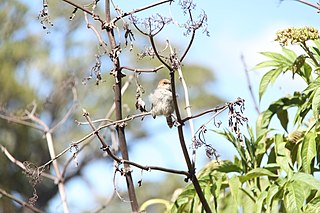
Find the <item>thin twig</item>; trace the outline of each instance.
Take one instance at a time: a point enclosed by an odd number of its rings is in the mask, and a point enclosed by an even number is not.
[[[241,60],[243,64],[244,70],[246,77],[249,91],[255,107],[256,112],[259,114],[260,114],[260,110],[259,109],[258,104],[254,95],[251,82],[248,71],[244,56],[245,55],[241,54]]]
[[[99,42],[100,46],[102,46],[106,54],[108,51],[108,49],[106,44],[103,40],[101,35],[97,29],[91,24],[90,23],[87,16],[87,13],[85,13],[85,19],[87,26],[87,28],[91,29],[95,34]]]
[[[320,6],[315,4],[313,4],[307,1],[301,0],[295,0],[298,2],[305,4],[314,8],[320,10]]]
[[[73,100],[72,105],[64,116],[57,124],[50,128],[49,132],[53,132],[58,128],[64,124],[70,116],[73,111],[74,111],[78,104],[77,101],[77,92],[75,87],[72,87]]]
[[[139,73],[144,72],[144,73],[148,72],[151,73],[149,72],[153,73],[159,71],[159,70],[164,68],[164,65],[161,65],[155,68],[150,69],[146,69],[132,68],[124,66],[121,67],[120,70],[124,69],[135,72]]]
[[[19,167],[23,170],[26,171],[26,168],[24,164],[20,161],[15,158],[11,154],[6,148],[6,147],[1,144],[0,145],[1,150],[10,161]],[[41,176],[45,177],[54,181],[55,182],[59,181],[58,180],[56,177],[50,174],[43,172],[41,172]]]
[[[105,24],[105,21],[101,19],[99,15],[95,14],[94,13],[83,6],[79,5],[78,4],[73,2],[74,1],[66,0],[61,0],[75,7],[76,8],[77,8],[91,15],[91,17],[92,15],[94,19],[97,20],[103,25]]]
[[[155,7],[162,4],[170,2],[170,3],[174,0],[164,0],[160,1],[153,3],[150,4],[137,9],[131,10],[133,11],[126,12],[119,16],[118,16],[111,21],[112,23],[116,23],[119,20],[125,17],[133,14],[136,13],[146,10],[150,8]]]
[[[4,190],[0,188],[0,194],[12,200],[29,209],[34,212],[39,213],[44,213],[43,211],[29,204],[28,203],[21,200],[20,200],[14,196],[8,193]]]
[[[41,131],[43,132],[44,130],[41,126],[34,124],[34,123],[23,120],[21,118],[0,114],[0,118],[1,118],[8,121],[9,122],[11,122],[23,125],[28,126]]]
[[[88,113],[85,110],[84,112],[84,116],[91,127],[94,133],[97,137],[99,140],[102,146],[102,149],[108,153],[112,159],[121,164],[128,164],[147,171],[156,170],[171,173],[175,174],[179,174],[186,175],[188,178],[189,174],[189,173],[185,171],[178,170],[161,167],[155,166],[144,166],[134,162],[128,160],[122,159],[118,157],[111,151],[109,146],[105,143],[102,137],[100,136],[99,131],[99,130],[104,127],[102,125],[100,128],[96,128],[92,122],[90,117]],[[142,113],[138,115],[127,118],[131,120],[135,117],[135,118],[147,115],[148,115],[152,114],[148,112],[149,113]],[[118,123],[118,125],[124,122],[125,119],[121,120],[123,121],[117,121],[113,123]]]

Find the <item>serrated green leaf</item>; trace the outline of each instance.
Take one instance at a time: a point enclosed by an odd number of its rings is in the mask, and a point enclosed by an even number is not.
[[[287,126],[289,121],[288,117],[288,113],[287,110],[283,110],[279,111],[276,113],[279,120],[282,126],[285,130],[287,133]]]
[[[316,148],[316,133],[312,132],[309,132],[304,138],[302,144],[301,157],[302,155],[302,167],[304,172],[309,174],[312,172],[312,168],[310,168],[314,166],[311,163],[317,153]]]
[[[316,120],[319,120],[320,116],[319,118],[320,110],[320,87],[316,89],[312,100],[312,105],[313,115]]]
[[[259,89],[259,101],[261,101],[261,99],[267,88],[269,84],[274,82],[279,75],[280,75],[283,70],[281,69],[273,69],[269,71],[268,71],[262,78],[260,82]]]

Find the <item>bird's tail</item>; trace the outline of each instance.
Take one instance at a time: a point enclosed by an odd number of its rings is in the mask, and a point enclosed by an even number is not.
[[[170,129],[171,127],[172,129],[173,124],[173,121],[171,115],[167,117],[166,116],[167,123]]]

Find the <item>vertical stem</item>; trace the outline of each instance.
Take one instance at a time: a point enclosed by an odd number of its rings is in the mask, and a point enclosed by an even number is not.
[[[176,114],[177,120],[177,121],[180,125],[179,124],[177,128],[178,130],[178,134],[181,147],[183,152],[190,176],[189,176],[192,182],[200,201],[201,202],[203,207],[207,213],[211,213],[212,212],[206,200],[199,183],[197,178],[195,174],[195,168],[193,164],[191,162],[188,152],[184,138],[183,130],[182,121],[177,102],[176,96],[174,72],[173,70],[170,70],[170,75],[172,90],[174,106]]]
[[[66,198],[64,183],[64,180],[61,179],[62,176],[61,175],[57,161],[53,161],[52,163],[57,177],[59,179],[58,186],[58,190],[60,195],[64,213],[69,213],[69,209]],[[47,130],[46,136],[49,152],[51,159],[54,159],[56,156],[53,144],[52,134],[48,131]]]
[[[115,78],[115,85],[114,89],[115,97],[114,99],[116,120],[122,120],[122,97],[121,93],[122,77],[123,77],[120,70],[120,62],[117,56],[113,61],[116,75]],[[136,196],[135,192],[134,185],[131,173],[130,165],[125,163],[124,165],[126,182],[130,201],[131,205],[132,212],[139,212],[139,207]],[[125,133],[125,127],[122,125],[117,125],[116,128],[119,142],[120,146],[120,151],[124,160],[129,160],[128,150],[127,147]],[[106,28],[111,48],[114,50],[117,46],[115,41],[114,32],[112,27],[108,27]],[[110,24],[111,20],[110,9],[110,0],[106,0],[105,2],[106,24]]]

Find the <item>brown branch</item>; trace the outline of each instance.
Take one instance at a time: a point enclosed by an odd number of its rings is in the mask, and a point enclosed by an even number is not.
[[[295,0],[298,2],[305,4],[314,8],[320,10],[320,6],[315,4],[313,4],[307,1],[301,0]]]
[[[123,65],[120,69],[120,72],[123,68],[124,69],[135,72],[139,73],[144,72],[151,72],[153,73],[159,71],[159,70],[164,68],[164,65],[161,65],[157,67],[152,69],[146,69],[132,68],[124,66]]]
[[[112,60],[114,66],[115,76],[114,96],[115,110],[115,114],[116,120],[122,120],[122,97],[121,93],[122,85],[122,78],[123,76],[120,69],[120,64],[119,57],[115,56]],[[125,174],[127,186],[129,197],[132,202],[130,202],[131,206],[132,212],[139,212],[139,205],[136,197],[134,185],[131,173],[129,172]],[[127,147],[125,132],[125,127],[117,125],[116,128],[120,147],[120,151],[124,160],[129,160],[128,148]],[[108,36],[111,49],[115,50],[118,45],[117,44],[114,35],[114,31],[112,27],[103,27],[105,28]],[[105,10],[106,22],[107,26],[112,25],[111,19],[110,0],[105,0]],[[124,164],[125,170],[130,171],[130,164]]]
[[[4,190],[0,188],[0,194],[12,200],[29,209],[34,212],[39,213],[44,213],[43,211],[29,204],[28,203],[21,200],[20,200],[14,196],[8,193]]]
[[[153,3],[150,4],[137,9],[131,10],[133,11],[126,12],[119,16],[118,16],[111,21],[111,22],[115,24],[117,21],[125,17],[133,14],[136,13],[146,10],[150,8],[155,7],[159,5],[164,4],[170,2],[170,3],[174,1],[172,0],[164,0],[160,1]]]
[[[173,71],[172,67],[167,64],[161,57],[159,54],[154,41],[154,37],[153,35],[149,35],[149,39],[152,47],[156,56],[161,63],[165,66],[166,66],[169,71],[172,72],[173,72]]]
[[[85,7],[73,2],[74,1],[66,0],[61,0],[63,1],[85,12],[86,13],[90,14],[95,20],[98,20],[103,26],[105,23],[105,21],[100,18],[99,15],[95,14],[91,11],[86,8]]]
[[[180,174],[184,175],[189,176],[189,173],[185,171],[178,170],[172,169],[156,166],[144,166],[140,164],[124,159],[122,159],[118,157],[111,151],[109,146],[105,143],[102,137],[100,136],[99,131],[102,127],[98,128],[95,127],[88,113],[84,110],[84,114],[83,115],[86,119],[89,124],[102,145],[102,149],[107,152],[110,157],[118,163],[121,164],[128,164],[147,171],[154,170],[155,170],[176,174]],[[132,120],[135,117],[135,118],[143,116],[150,114],[151,113],[144,113],[137,115],[127,119],[128,120]],[[119,121],[113,122],[119,124],[125,122],[122,120],[126,120],[126,119],[121,120],[123,121]]]
[[[193,29],[192,31],[192,35],[189,43],[188,46],[185,51],[180,60],[180,62],[182,62],[189,51],[191,47],[195,37],[196,31],[196,29]],[[190,20],[193,21],[191,10],[189,9],[188,13],[189,11],[189,14]]]
[[[183,125],[178,125],[177,130],[178,128],[178,133],[180,144],[188,169],[189,177],[192,182],[196,192],[203,207],[207,213],[211,213],[211,210],[206,200],[199,183],[197,178],[195,174],[195,168],[191,162],[186,145],[186,143],[184,139],[183,126]],[[182,124],[181,116],[180,114],[176,96],[176,94],[174,72],[170,72],[171,85],[172,89],[173,99],[175,111],[176,112],[177,122],[180,124]]]
[[[225,110],[229,108],[228,106],[231,104],[236,104],[240,103],[239,104],[243,102],[243,100],[238,98],[239,99],[237,99],[233,102],[228,102],[223,105],[215,107],[216,108],[209,109],[205,111],[199,113],[195,115],[186,117],[181,120],[182,125],[183,124],[187,121],[191,119],[192,119],[203,116],[203,115],[213,112],[217,113],[213,116],[215,117]]]

